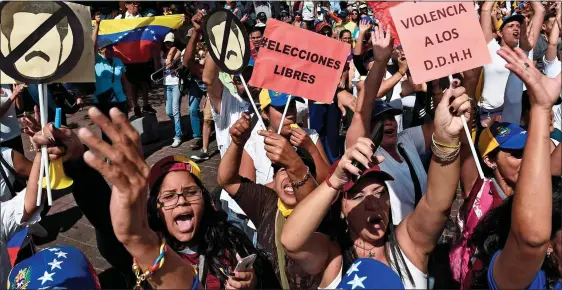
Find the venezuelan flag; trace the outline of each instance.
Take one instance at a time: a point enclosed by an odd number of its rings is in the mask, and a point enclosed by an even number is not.
[[[162,42],[166,34],[172,30],[181,26],[183,15],[179,14],[174,15],[111,20],[103,20],[101,23],[98,38],[98,44],[102,39],[107,39],[114,43],[115,56],[119,57],[125,64],[149,62],[151,55],[151,51],[154,45]]]

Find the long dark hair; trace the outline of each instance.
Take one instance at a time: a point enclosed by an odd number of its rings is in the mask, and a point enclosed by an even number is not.
[[[473,284],[471,288],[485,289],[489,289],[487,276],[488,267],[493,256],[497,251],[503,249],[510,231],[511,219],[511,212],[513,204],[513,196],[510,196],[504,203],[488,212],[480,221],[476,227],[468,242],[468,246],[476,248],[476,257],[481,260],[486,267],[478,271],[474,271]],[[561,228],[562,204],[562,177],[552,177],[552,225],[551,240]],[[548,255],[541,268],[545,271],[550,289],[554,285],[559,276],[558,270]]]
[[[227,220],[227,215],[224,211],[215,208],[210,192],[204,187],[200,180],[192,175],[198,187],[201,189],[204,202],[204,211],[201,223],[200,231],[196,237],[199,247],[197,251],[200,255],[205,255],[205,261],[203,271],[203,278],[201,282],[203,286],[208,272],[215,275],[222,285],[230,278],[224,273],[229,273],[231,269],[237,265],[236,253],[243,257],[253,254],[257,254],[257,258],[253,265],[258,281],[257,288],[259,288],[261,281],[266,282],[271,279],[264,279],[263,272],[272,273],[273,269],[267,259],[265,253],[261,250],[257,250],[247,236],[239,229],[231,224]],[[163,221],[159,216],[157,206],[157,197],[160,190],[164,177],[163,175],[155,184],[151,190],[147,208],[148,212],[150,228],[165,235],[169,246],[176,251],[181,250],[185,248],[185,244],[179,241],[170,235]]]
[[[339,243],[342,255],[343,265],[343,272],[344,274],[354,261],[358,259],[358,256],[355,250],[353,242],[349,236],[347,223],[345,218],[341,218],[340,214],[342,210],[342,203],[344,192],[339,196],[337,201],[333,203],[328,214],[329,220],[332,226],[332,230],[327,233]],[[413,278],[407,266],[396,237],[394,224],[392,218],[392,211],[389,206],[389,219],[384,238],[385,248],[384,253],[391,266],[398,274],[402,281],[406,281],[407,278],[412,285],[416,286]]]

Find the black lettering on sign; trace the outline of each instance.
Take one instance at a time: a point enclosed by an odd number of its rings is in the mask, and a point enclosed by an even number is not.
[[[434,22],[445,18],[450,17],[457,15],[461,13],[466,13],[467,9],[465,8],[463,3],[455,3],[443,8],[425,13],[421,15],[417,15],[400,20],[401,24],[407,29],[414,27],[423,25],[427,23]]]

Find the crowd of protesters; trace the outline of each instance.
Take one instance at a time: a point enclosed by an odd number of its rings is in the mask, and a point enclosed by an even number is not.
[[[27,278],[22,260],[13,267],[8,258],[7,243],[17,231],[38,222],[46,210],[36,205],[42,146],[47,146],[50,160],[62,159],[67,175],[74,180],[72,191],[77,205],[94,227],[99,252],[121,275],[123,287],[190,289],[312,289],[419,288],[562,289],[562,219],[561,42],[561,2],[478,1],[473,3],[492,60],[491,64],[420,84],[414,84],[402,46],[394,47],[390,29],[382,26],[368,2],[352,1],[233,1],[219,2],[201,1],[180,3],[159,2],[160,11],[140,7],[144,2],[125,2],[123,8],[93,11],[93,39],[96,52],[94,106],[87,111],[92,122],[101,129],[101,137],[84,128],[40,126],[38,108],[18,119],[16,111],[25,111],[24,94],[37,101],[36,85],[2,85],[0,109],[0,206],[0,286],[21,289],[25,279],[52,281],[52,265]],[[330,105],[253,86],[245,90],[241,77],[250,80],[269,19],[275,19],[349,44],[349,57]],[[114,55],[113,42],[98,41],[99,26],[103,21],[184,13],[184,24],[155,45],[154,56],[148,63],[126,64]],[[218,7],[228,9],[247,27],[252,55],[249,65],[237,76],[222,72],[205,47],[202,23],[205,15]],[[149,166],[144,157],[140,136],[128,119],[156,113],[147,101],[150,88],[163,86],[166,113],[174,125],[173,148],[191,138],[190,149],[200,151],[192,156],[170,155]],[[49,110],[63,106],[68,114],[83,104],[84,91],[72,83],[49,87]],[[212,194],[198,164],[213,156],[209,145],[213,130],[220,160],[216,179],[222,189]],[[22,140],[26,135],[30,137],[35,158],[27,160]],[[380,122],[383,126],[380,145],[368,137]],[[188,111],[192,136],[187,136],[180,117]],[[464,199],[456,217],[450,214],[457,194]],[[240,267],[240,261],[253,255],[250,267]],[[366,266],[373,262],[390,272],[380,272]],[[471,139],[466,136],[463,118],[473,130]],[[251,109],[249,98],[257,103],[258,113]],[[400,285],[387,283],[394,274]],[[257,121],[258,114],[264,120],[265,128]],[[52,287],[64,287],[68,280]]]

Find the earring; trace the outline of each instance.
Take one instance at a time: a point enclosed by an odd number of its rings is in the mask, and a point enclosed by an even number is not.
[[[494,164],[491,168],[492,170],[496,170],[497,168],[496,164],[495,166]]]

